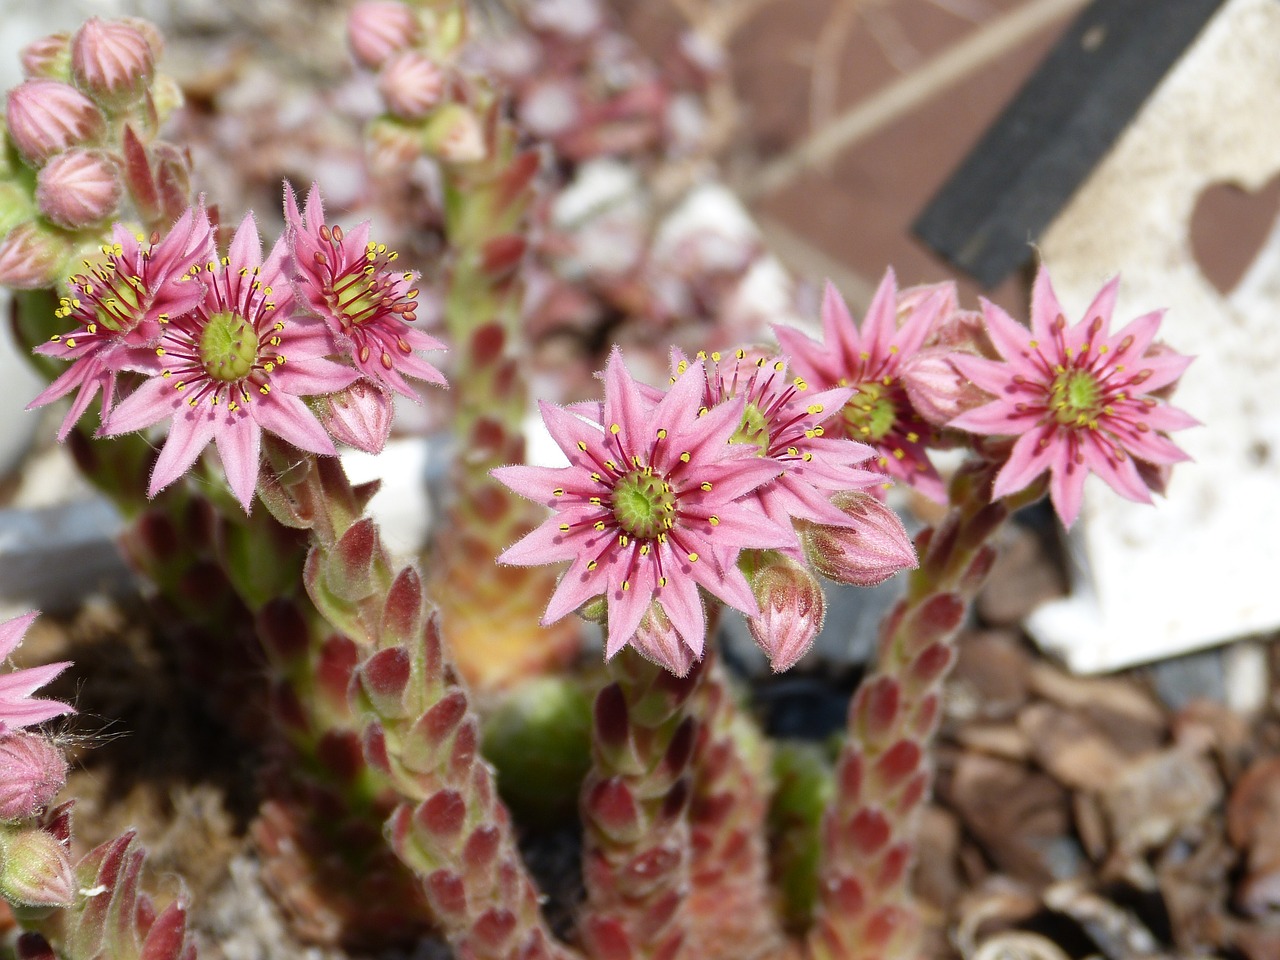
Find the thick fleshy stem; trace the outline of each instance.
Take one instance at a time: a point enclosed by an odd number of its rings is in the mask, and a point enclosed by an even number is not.
[[[383,647],[358,668],[351,690],[354,704],[364,717],[363,746],[369,762],[390,779],[401,800],[388,822],[388,842],[403,862],[419,877],[432,911],[458,956],[480,960],[572,960],[577,954],[556,941],[540,913],[538,889],[520,859],[508,812],[497,795],[494,770],[479,756],[479,720],[448,661],[438,616],[427,616],[425,598],[416,570],[406,566],[385,596]]]
[[[876,670],[862,682],[848,709],[848,738],[836,765],[834,802],[824,818],[819,899],[806,947],[812,960],[909,960],[919,954],[923,922],[909,891],[920,810],[932,786],[931,750],[939,718],[943,683],[955,659],[954,644],[972,601],[990,571],[996,552],[990,541],[1013,510],[1043,497],[1044,484],[1034,484],[1014,499],[991,502],[991,485],[1004,457],[990,444],[958,471],[950,486],[951,511],[938,527],[925,530],[916,540],[921,564],[909,577],[906,593],[882,624]]]
[[[492,468],[525,460],[523,423],[528,411],[528,383],[517,359],[521,330],[523,290],[520,270],[526,251],[525,221],[534,197],[539,154],[518,148],[516,128],[504,114],[501,98],[483,77],[467,76],[454,62],[468,33],[469,5],[458,0],[442,0],[419,14],[431,22],[418,36],[422,54],[454,77],[440,102],[415,120],[385,117],[375,122],[371,137],[376,143],[381,129],[439,161],[444,192],[443,225],[448,254],[443,315],[451,351],[452,435],[461,447],[453,461],[450,504],[438,526],[430,563],[430,593],[436,598],[458,669],[478,691],[498,689],[528,678],[557,672],[577,655],[581,633],[572,619],[544,628],[538,621],[555,583],[555,571],[547,567],[494,567],[494,558],[543,520],[541,508],[518,496],[489,476]]]
[[[690,932],[691,834],[688,815],[694,754],[699,739],[694,700],[707,670],[700,661],[681,679],[626,646],[607,664],[612,681],[598,694],[594,707],[593,765],[583,785],[581,808],[585,831],[583,870],[587,896],[580,928],[588,953],[599,960],[696,957]]]
[[[689,956],[746,960],[778,957],[784,943],[769,881],[769,854],[766,831],[771,789],[771,750],[760,728],[740,706],[714,648],[708,648],[702,683],[696,693],[693,708],[700,721],[689,816],[692,850],[689,897],[686,908],[691,919]]]
[[[303,573],[308,594],[320,613],[348,644],[350,657],[317,677],[330,680],[330,694],[337,697],[342,680],[357,741],[343,738],[343,750],[357,749],[380,782],[389,786],[397,801],[387,823],[390,847],[419,880],[432,913],[461,957],[571,959],[572,953],[557,943],[540,915],[537,888],[520,859],[506,810],[497,796],[492,769],[479,757],[479,721],[443,647],[440,620],[428,617],[425,595],[418,572],[410,566],[394,571],[375,523],[362,515],[364,496],[350,485],[338,461],[301,454],[273,441],[267,450],[270,465],[261,488],[264,501],[280,522],[308,530],[312,541]]]

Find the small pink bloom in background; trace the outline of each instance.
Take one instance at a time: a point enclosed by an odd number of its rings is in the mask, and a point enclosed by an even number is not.
[[[73,149],[57,155],[39,171],[35,197],[42,213],[53,223],[71,230],[82,229],[106,221],[116,213],[124,189],[115,163],[104,151]]]
[[[440,371],[417,355],[417,351],[442,350],[445,344],[408,324],[416,319],[418,292],[415,273],[395,268],[396,253],[369,239],[369,223],[361,223],[348,234],[339,227],[325,225],[322,199],[317,185],[311,186],[304,212],[299,212],[292,189],[287,187],[285,208],[295,276],[294,285],[301,304],[323,320],[361,373],[392,391],[417,400],[418,392],[405,381],[406,377],[441,385],[446,383]]]
[[[880,455],[874,464],[887,475],[908,482],[935,501],[945,503],[945,491],[939,475],[928,458],[924,443],[932,429],[911,405],[902,377],[904,365],[919,349],[943,317],[950,301],[948,286],[941,285],[904,307],[905,318],[898,324],[899,303],[893,270],[888,271],[878,288],[860,330],[837,290],[828,282],[821,310],[824,342],[818,343],[793,328],[774,326],[775,333],[794,370],[817,388],[852,387],[855,391],[836,422],[842,435],[872,445]]]
[[[283,266],[287,256],[287,240],[281,237],[264,263],[257,227],[249,214],[236,231],[227,256],[219,263],[208,263],[201,277],[206,286],[203,298],[190,313],[168,320],[156,347],[157,371],[114,409],[102,426],[104,435],[128,433],[171,419],[169,432],[152,475],[149,490],[151,496],[186,472],[209,443],[215,441],[231,490],[248,512],[259,472],[261,432],[266,429],[302,449],[319,454],[335,454],[333,442],[301,397],[331,393],[347,387],[359,374],[350,367],[325,358],[335,350],[326,326],[317,319],[298,314]]]
[[[132,23],[121,20],[105,20],[95,17],[85,22],[71,40],[71,74],[77,85],[97,100],[107,103],[125,103],[141,96],[153,74],[155,65],[152,47],[147,37]]]
[[[697,355],[707,368],[703,406],[712,407],[736,397],[745,402],[742,422],[730,442],[754,446],[758,456],[774,460],[782,470],[777,477],[753,492],[764,513],[780,524],[789,524],[792,518],[837,525],[846,523],[845,515],[829,502],[832,492],[870,488],[883,483],[883,475],[861,468],[877,452],[870,446],[828,432],[854,392],[850,387],[816,391],[802,377],[789,378],[786,359],[774,356],[749,357],[740,349],[731,360],[717,353]],[[686,359],[676,356],[676,376],[682,375],[688,366]]]
[[[953,427],[979,434],[1017,436],[1009,460],[995,479],[993,495],[1000,498],[1021,491],[1048,469],[1052,502],[1063,524],[1071,527],[1079,513],[1085,476],[1095,472],[1122,496],[1138,502],[1150,502],[1150,489],[1159,489],[1161,468],[1190,458],[1168,438],[1168,432],[1196,425],[1197,420],[1157,398],[1175,383],[1193,359],[1153,344],[1163,312],[1143,314],[1114,334],[1109,331],[1120,279],[1115,278],[1100,291],[1079,323],[1068,326],[1046,270],[1041,268],[1033,289],[1030,332],[993,303],[982,302],[988,333],[1003,361],[961,356],[954,360],[959,370],[995,399],[951,421]]]
[[[658,603],[694,657],[702,654],[706,628],[699,587],[752,617],[760,614],[749,584],[735,564],[739,550],[787,546],[795,540],[793,531],[771,520],[744,496],[778,476],[780,468],[747,445],[728,442],[742,422],[744,401],[734,399],[699,415],[706,387],[701,363],[693,364],[657,402],[646,398],[626,369],[616,347],[605,369],[605,394],[598,423],[549,404],[542,404],[543,422],[571,464],[562,468],[511,466],[493,470],[494,476],[517,493],[553,508],[556,514],[501,555],[498,562],[527,566],[571,560],[545,611],[544,623],[556,621],[601,594],[609,610],[606,655],[611,657],[632,639],[652,600]]]
[[[70,85],[54,80],[32,78],[9,91],[5,118],[10,135],[24,158],[34,166],[39,166],[56,154],[73,146],[90,145],[102,137],[106,129],[106,122],[102,113],[94,103]]]
[[[392,113],[405,120],[416,120],[425,116],[440,103],[443,95],[445,78],[439,66],[429,57],[417,51],[409,50],[392,55],[382,67],[378,80],[378,87]]]
[[[118,224],[113,229],[113,243],[103,246],[101,259],[88,265],[85,272],[71,277],[68,296],[63,298],[56,315],[76,321],[77,328],[36,348],[37,353],[71,361],[73,365],[29,404],[28,409],[39,407],[79,390],[57,437],[62,442],[100,389],[103,395],[103,418],[111,412],[117,375],[124,369],[157,369],[153,353],[141,349],[156,343],[167,321],[190,311],[203,299],[205,287],[191,275],[193,268],[205,263],[215,254],[211,227],[203,208],[191,208],[163,238],[137,236]]]
[[[420,23],[413,10],[405,4],[388,0],[366,0],[356,4],[350,12],[347,23],[348,42],[355,57],[362,64],[372,69],[378,69],[392,55],[413,45],[420,35]]]
[[[62,672],[71,662],[59,662],[36,667],[13,670],[0,674],[0,735],[37,724],[56,717],[75,712],[71,706],[57,701],[33,698],[32,694]],[[27,630],[38,616],[38,612],[33,612],[0,623],[0,661],[6,660],[20,644]]]

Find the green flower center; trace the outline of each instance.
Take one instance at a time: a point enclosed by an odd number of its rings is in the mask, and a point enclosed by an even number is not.
[[[198,347],[201,364],[206,374],[212,379],[226,383],[236,382],[248,375],[253,368],[258,357],[259,339],[255,329],[241,316],[232,312],[220,312],[212,315],[202,333]]]
[[[620,479],[615,486],[612,497],[612,506],[615,518],[622,531],[635,539],[653,539],[670,527],[675,512],[676,498],[671,487],[664,479],[642,469],[632,471]]]
[[[878,381],[868,381],[857,385],[856,392],[845,405],[841,415],[849,436],[855,439],[877,441],[882,440],[892,429],[898,418],[898,412],[890,388]]]
[[[1049,403],[1057,422],[1063,426],[1087,423],[1096,420],[1103,408],[1101,387],[1093,374],[1083,370],[1070,370],[1056,376],[1050,389]]]
[[[744,412],[740,426],[730,439],[730,443],[756,445],[758,452],[758,456],[766,456],[768,452],[770,439],[767,420],[764,415],[754,403],[747,403]]]

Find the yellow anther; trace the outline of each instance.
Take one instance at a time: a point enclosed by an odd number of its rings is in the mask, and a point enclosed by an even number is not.
[[[688,560],[691,562],[697,562],[699,558],[698,554],[696,552],[692,552],[688,554]]]
[[[553,496],[558,497],[563,496],[565,492],[564,488],[555,488],[553,491]]]
[[[715,515],[710,515],[708,519],[709,524],[713,526],[718,526],[720,522],[719,518]]]
[[[681,453],[680,458],[681,461],[687,463],[691,461],[691,453],[687,451]]]
[[[559,526],[559,530],[562,532],[568,532],[570,529],[570,525],[567,523],[561,523]]]
[[[714,488],[711,482],[704,481],[700,485],[700,489],[705,492],[709,492]]]
[[[620,425],[616,423],[610,424],[610,434],[616,435],[620,433]]]

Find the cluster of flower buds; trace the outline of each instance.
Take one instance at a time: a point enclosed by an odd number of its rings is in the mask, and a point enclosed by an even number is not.
[[[370,451],[380,450],[390,429],[392,392],[417,398],[406,377],[442,385],[443,375],[417,354],[443,345],[409,324],[416,319],[417,275],[397,266],[395,252],[370,239],[367,222],[347,233],[326,223],[319,190],[314,186],[302,211],[289,188],[285,193],[286,231],[265,258],[252,214],[241,223],[225,256],[216,256],[213,230],[203,208],[188,209],[165,237],[136,235],[117,223],[111,243],[72,280],[57,314],[76,325],[36,351],[70,361],[72,366],[31,403],[37,407],[77,391],[59,436],[64,438],[98,392],[102,394],[102,435],[130,433],[170,420],[169,435],[151,475],[150,496],[188,471],[211,440],[216,444],[232,493],[248,511],[257,485],[263,429],[302,449],[321,454],[336,453],[332,437]],[[303,397],[322,397],[319,419]]]
[[[466,22],[461,10],[449,6],[439,10],[415,8],[395,0],[363,0],[355,5],[348,18],[348,42],[358,62],[378,73],[377,84],[388,112],[368,130],[375,168],[385,170],[408,166],[422,153],[448,163],[467,163],[482,160],[487,152],[477,106],[449,93],[461,81],[454,66],[466,37]]]
[[[8,93],[6,109],[7,139],[14,149],[10,167],[0,163],[0,282],[15,288],[51,287],[81,248],[98,244],[102,227],[119,214],[126,197],[147,223],[170,222],[185,208],[189,191],[189,169],[183,152],[154,138],[161,119],[178,100],[175,86],[154,71],[163,46],[158,30],[144,20],[130,19],[106,21],[94,17],[72,35],[56,34],[32,43],[22,55],[26,80]],[[27,167],[36,170],[33,184]]]

